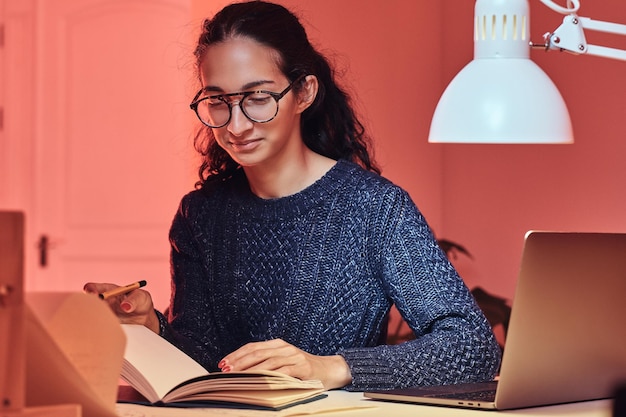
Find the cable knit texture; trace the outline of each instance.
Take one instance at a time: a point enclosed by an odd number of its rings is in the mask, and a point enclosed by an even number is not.
[[[242,170],[231,179],[191,192],[183,198],[170,230],[172,278],[172,298],[167,321],[160,315],[162,335],[188,353],[209,370],[215,370],[220,358],[249,342],[280,338],[310,353],[318,355],[342,354],[349,366],[354,380],[346,389],[359,390],[491,380],[499,367],[500,351],[488,323],[466,287],[439,247],[425,220],[406,192],[385,179],[346,161],[339,161],[326,175],[305,190],[288,197],[265,200],[252,195]],[[376,345],[386,314],[394,302],[417,338],[399,345]]]

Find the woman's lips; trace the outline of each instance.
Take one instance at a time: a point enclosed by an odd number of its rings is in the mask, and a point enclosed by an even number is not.
[[[262,139],[251,139],[253,140],[249,140],[239,141],[235,142],[231,141],[230,144],[233,149],[237,151],[250,151],[254,149],[260,144],[261,140]]]

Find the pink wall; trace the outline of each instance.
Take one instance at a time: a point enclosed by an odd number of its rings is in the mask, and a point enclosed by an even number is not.
[[[298,13],[307,27],[311,39],[346,71],[344,82],[354,92],[367,125],[376,140],[377,157],[383,168],[383,174],[409,191],[438,235],[462,243],[474,254],[473,260],[460,256],[454,263],[470,287],[478,285],[508,298],[513,297],[524,233],[530,229],[597,231],[626,231],[626,200],[622,191],[626,176],[622,161],[626,155],[626,105],[622,102],[626,94],[626,63],[594,57],[577,57],[556,52],[532,51],[532,57],[553,79],[567,102],[573,122],[576,141],[575,145],[444,145],[426,143],[430,121],[439,97],[448,83],[473,56],[472,25],[474,1],[447,0],[427,1],[388,0],[384,2],[355,0],[278,0]],[[579,15],[626,24],[626,3],[619,0],[592,1],[584,0]],[[532,40],[540,42],[544,33],[557,27],[563,18],[536,0],[530,0]],[[195,0],[195,15],[199,19],[228,2]],[[621,47],[626,49],[626,41],[618,39]]]

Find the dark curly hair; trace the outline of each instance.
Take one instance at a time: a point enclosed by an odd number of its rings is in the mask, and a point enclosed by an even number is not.
[[[250,1],[226,6],[211,19],[207,19],[203,22],[202,31],[195,50],[196,64],[199,76],[200,65],[209,46],[234,37],[247,37],[275,50],[278,58],[278,65],[283,74],[292,82],[302,75],[314,75],[318,78],[319,89],[316,99],[303,113],[301,119],[301,131],[304,143],[315,152],[333,159],[346,159],[357,163],[368,170],[381,173],[370,152],[370,139],[365,133],[365,129],[353,110],[349,96],[336,84],[333,71],[326,58],[312,46],[303,27],[296,16],[283,6],[263,1]],[[196,185],[201,186],[210,181],[228,178],[240,167],[217,143],[210,127],[202,126],[196,135],[194,145],[204,158],[199,170],[200,181]],[[301,83],[295,83],[294,90],[298,93],[302,87]]]

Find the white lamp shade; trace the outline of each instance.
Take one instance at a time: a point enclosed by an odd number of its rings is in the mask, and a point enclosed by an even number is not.
[[[475,57],[452,81],[444,92],[436,108],[430,127],[429,143],[510,143],[522,144],[573,143],[573,135],[571,123],[565,102],[550,78],[529,58],[530,50],[528,39],[529,25],[527,0],[477,0],[475,12]]]

